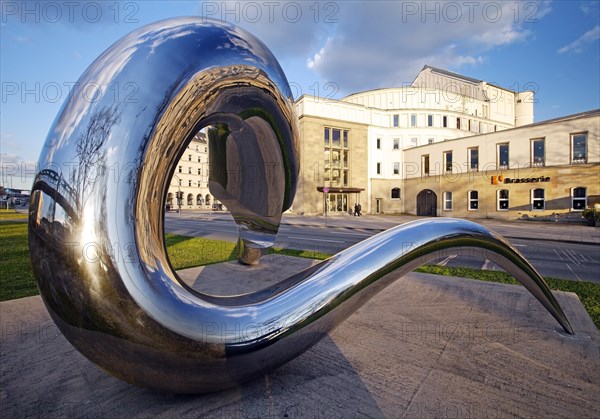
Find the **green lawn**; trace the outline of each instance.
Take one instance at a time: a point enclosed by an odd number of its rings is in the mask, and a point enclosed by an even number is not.
[[[28,215],[16,212],[14,209],[0,209],[0,220],[10,220],[23,219],[27,219]]]
[[[0,301],[9,300],[39,294],[33,276],[27,241],[27,224],[14,222],[2,222],[0,226],[0,240],[2,244],[0,258]],[[211,264],[235,259],[235,244],[223,241],[167,234],[166,241],[170,259],[175,269],[182,269],[197,266]],[[546,277],[546,281],[552,289],[573,292],[577,294],[596,325],[600,330],[600,285],[588,282],[579,282]],[[484,271],[467,268],[453,268],[434,265],[425,265],[416,271],[434,274],[456,276],[478,280],[512,284],[519,284],[511,276],[503,272],[495,271]],[[325,259],[330,255],[309,251],[302,251],[290,249],[275,249],[273,253],[316,259]]]

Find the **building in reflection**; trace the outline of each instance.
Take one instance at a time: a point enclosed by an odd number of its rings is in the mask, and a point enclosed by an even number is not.
[[[184,210],[195,209],[209,210],[216,209],[222,209],[222,205],[214,199],[210,192],[208,187],[209,165],[208,141],[205,132],[199,132],[193,138],[183,154],[176,167],[172,178],[169,185],[166,201],[167,209],[174,211],[180,209]]]
[[[353,94],[339,100],[304,95],[295,102],[300,131],[301,176],[292,211],[299,214],[349,213],[356,202],[361,203],[363,212],[374,214],[407,214],[437,216],[511,218],[578,211],[600,200],[600,166],[599,111],[592,111],[534,124],[534,91],[527,90],[536,86],[520,86],[520,92],[426,65],[409,86],[381,89]]]

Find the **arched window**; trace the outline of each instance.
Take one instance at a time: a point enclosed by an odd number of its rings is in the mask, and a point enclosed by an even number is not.
[[[200,194],[198,194],[196,198],[197,202],[197,206],[201,206],[202,205],[204,200],[203,199],[202,195]]]
[[[500,211],[505,211],[509,209],[509,192],[506,188],[502,190],[498,190],[497,193],[497,210]]]
[[[173,205],[173,193],[168,193],[167,198],[167,204],[171,206]]]
[[[188,194],[187,197],[187,205],[191,206],[193,203],[193,196],[192,194]]]
[[[544,210],[545,208],[545,190],[540,188],[536,189],[531,190],[531,200],[532,210]]]
[[[576,187],[571,189],[571,209],[574,211],[582,211],[586,208],[587,204],[587,191],[585,187]]]
[[[400,189],[401,188],[395,187],[391,189],[391,199],[399,199],[401,198],[401,194]]]
[[[205,203],[207,206],[211,204],[211,196],[210,194],[206,194],[205,199]]]

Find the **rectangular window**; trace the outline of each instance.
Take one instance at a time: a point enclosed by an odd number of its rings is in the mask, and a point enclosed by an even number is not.
[[[325,146],[329,146],[330,142],[330,128],[324,128],[324,142]]]
[[[192,186],[192,182],[190,179],[188,182],[188,186],[191,187]]]
[[[198,163],[201,163],[201,156],[198,156],[197,161],[198,159]]]
[[[381,168],[382,164],[381,162],[377,162],[376,167],[376,172],[379,176],[381,173]]]
[[[393,141],[393,148],[394,150],[398,150],[399,148],[399,138],[394,138]]]
[[[582,211],[586,208],[587,204],[587,200],[586,189],[585,187],[577,187],[572,189],[572,193],[571,194],[572,198],[572,202],[571,209],[574,211]]]
[[[539,139],[533,139],[531,149],[531,162],[533,167],[541,167],[545,165],[545,138]]]
[[[181,173],[182,173],[182,166],[179,166],[178,168],[178,172]]]
[[[418,144],[418,138],[411,138],[411,147],[416,147]]]
[[[393,174],[395,175],[399,175],[400,173],[400,163],[398,162],[394,162],[393,165]]]
[[[178,179],[178,185],[181,186],[182,184],[182,183],[181,179]]]
[[[424,176],[428,176],[430,173],[430,160],[429,155],[423,155],[422,158],[422,173]]]
[[[540,188],[532,190],[531,195],[531,200],[532,210],[544,210],[545,208],[545,190]]]
[[[448,151],[444,153],[444,159],[445,169],[446,173],[452,173],[453,162],[452,159],[452,151]]]
[[[192,168],[190,167],[188,167],[188,174],[192,174]]]
[[[343,133],[343,146],[344,148],[348,148],[348,130],[344,130]]]
[[[498,158],[497,165],[498,169],[508,169],[509,167],[509,146],[508,142],[503,144],[498,144]]]
[[[376,141],[376,147],[377,149],[381,149],[381,138],[377,138]]]
[[[391,199],[400,199],[401,195],[401,193],[400,188],[396,187],[391,189]]]
[[[431,114],[430,113],[427,117],[427,126],[429,127],[433,127],[433,115]]]
[[[478,147],[473,147],[475,148],[469,148],[468,153],[469,167],[470,171],[478,171]]]
[[[497,210],[500,211],[504,211],[509,209],[509,191],[504,189],[505,190],[499,190],[497,193]]]
[[[348,152],[349,151],[345,150],[343,152],[343,166],[344,168],[348,168]]]
[[[443,116],[442,119],[442,125],[445,129],[447,126],[447,121],[448,123],[447,116]]]
[[[457,129],[461,129],[461,120],[458,116],[456,119],[456,127]]]
[[[190,153],[188,156],[188,161],[192,161],[192,156]]]
[[[334,129],[336,128],[332,129],[332,147],[340,147],[341,131],[340,129]]]
[[[417,115],[415,114],[411,114],[410,117],[410,126],[412,127],[416,127],[417,125]]]
[[[434,138],[428,138],[428,144],[433,144],[434,142]]]
[[[580,133],[571,135],[572,151],[572,163],[574,164],[587,163],[587,133]]]
[[[399,116],[398,114],[394,114],[393,117],[393,125],[394,127],[398,127],[399,125]]]
[[[197,169],[198,175],[201,175],[202,173],[202,169],[200,168]]]
[[[471,210],[478,210],[478,191],[469,191],[468,194],[468,209]]]
[[[443,209],[447,211],[451,211],[452,209],[452,192],[444,192],[443,195]]]

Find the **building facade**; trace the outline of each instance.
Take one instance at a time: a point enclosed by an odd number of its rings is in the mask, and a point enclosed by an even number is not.
[[[598,116],[596,111],[533,125],[533,93],[512,91],[478,80],[426,66],[410,86],[357,93],[338,101],[303,95],[295,104],[300,127],[301,179],[292,211],[302,214],[345,213],[358,201],[367,213],[403,213],[438,216],[489,217],[503,218],[578,210],[571,205],[573,198],[579,206],[583,201],[587,205],[598,193]],[[536,181],[548,188],[521,189],[522,184],[537,182],[519,180],[534,178],[536,174],[548,180]],[[469,201],[455,200],[469,194]],[[585,200],[572,197],[585,193]],[[461,207],[465,202],[471,202],[469,209]],[[499,182],[507,188],[497,188]]]
[[[204,132],[198,132],[188,145],[177,166],[169,185],[166,202],[167,209],[173,210],[184,209],[211,209],[215,203],[208,187],[209,164],[208,143]]]

